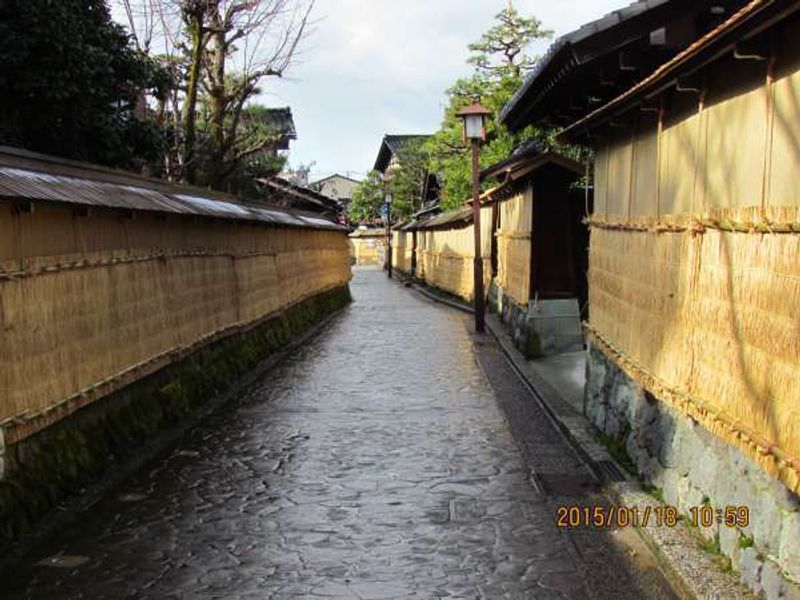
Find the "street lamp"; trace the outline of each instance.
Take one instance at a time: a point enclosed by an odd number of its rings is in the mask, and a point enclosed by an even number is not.
[[[392,279],[392,245],[391,222],[391,212],[393,197],[392,191],[387,191],[385,195],[385,205],[384,209],[386,217],[386,231],[387,239],[386,246],[387,250],[386,254],[387,258],[387,270],[388,278]]]
[[[455,114],[463,120],[464,130],[464,140],[471,140],[472,163],[473,224],[475,245],[474,258],[474,302],[475,328],[476,332],[484,332],[485,299],[483,281],[483,266],[481,236],[480,208],[479,159],[480,143],[486,139],[486,119],[492,112],[474,101],[469,105]]]

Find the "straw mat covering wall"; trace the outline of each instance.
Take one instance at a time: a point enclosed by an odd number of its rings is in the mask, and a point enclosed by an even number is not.
[[[130,219],[111,209],[96,209],[87,217],[77,217],[69,206],[37,203],[33,214],[14,215],[7,204],[0,205],[0,417],[7,443],[14,443],[84,405],[171,362],[199,344],[243,330],[308,297],[347,284],[350,277],[346,236],[337,231],[279,228],[140,213]]]
[[[798,160],[800,73],[793,71],[743,93],[709,103],[698,112],[658,130],[651,127],[599,150],[596,165],[596,213],[591,219],[590,326],[598,345],[645,387],[743,451],[796,492],[800,492],[800,412],[797,402],[797,383],[800,379],[800,319],[794,306],[800,294],[800,165]],[[723,68],[710,77],[710,97],[722,89],[727,73]]]
[[[521,306],[527,306],[530,298],[531,264],[532,206],[532,186],[527,185],[512,197],[498,203],[499,217],[499,228],[496,233],[498,258],[498,268],[497,281],[504,293]]]
[[[349,239],[350,255],[356,265],[361,266],[381,266],[385,263],[386,241],[386,236],[385,231],[377,229],[376,230],[358,231],[351,235]]]
[[[472,302],[474,291],[474,278],[473,267],[475,254],[474,229],[471,223],[467,225],[454,225],[450,228],[425,229],[423,224],[418,231],[418,256],[417,260],[418,276],[431,285]],[[491,262],[492,207],[485,205],[481,210],[482,249],[484,280],[484,289],[488,290],[492,275]]]
[[[412,232],[404,231],[393,231],[393,267],[406,273],[410,273],[412,265],[413,243],[413,236]]]

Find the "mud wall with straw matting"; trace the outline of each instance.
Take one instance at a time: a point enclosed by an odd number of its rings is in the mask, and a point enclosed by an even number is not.
[[[132,216],[109,209],[92,209],[90,216],[78,217],[70,206],[37,202],[33,214],[14,214],[6,202],[0,205],[0,271],[7,274],[0,279],[0,417],[6,445],[14,444],[100,398],[155,371],[207,343],[244,330],[311,297],[347,286],[350,276],[346,235],[337,231],[279,228],[247,223],[231,223],[142,212]]]
[[[592,342],[586,400],[586,415],[608,435],[624,439],[626,451],[644,478],[661,489],[667,501],[685,512],[705,502],[715,507],[742,506],[749,510],[750,522],[739,529],[713,525],[700,531],[715,542],[751,589],[771,600],[800,594],[800,407],[797,393],[800,368],[800,222],[800,24],[796,22],[773,34],[773,61],[737,61],[729,54],[704,72],[705,96],[674,92],[665,99],[663,118],[642,111],[633,130],[610,137],[597,153],[595,167],[595,214],[591,217],[589,338]]]
[[[392,255],[393,261],[393,268],[397,269],[405,273],[411,273],[412,267],[412,256],[414,251],[413,244],[413,233],[409,231],[393,231]]]
[[[349,241],[351,261],[358,266],[383,266],[385,263],[386,241],[386,235],[385,231],[378,229],[372,230],[358,231],[350,235]]]
[[[475,253],[474,230],[473,225],[461,223],[433,228],[425,228],[424,224],[419,227],[417,246],[417,276],[428,284],[471,302],[474,295],[474,276],[473,269]],[[492,276],[491,263],[492,205],[484,205],[481,210],[481,231],[484,283],[484,289],[488,291]]]
[[[797,386],[800,376],[800,316],[796,306],[800,289],[800,73],[800,25],[780,33],[773,78],[767,79],[767,64],[724,59],[708,71],[705,103],[698,108],[695,95],[675,95],[662,123],[646,121],[628,135],[618,136],[597,151],[595,180],[595,213],[591,219],[590,310],[589,330],[597,346],[654,396],[731,444],[796,493],[800,490],[800,415]],[[682,108],[686,96],[694,100],[690,108]]]
[[[499,212],[499,226],[496,232],[497,246],[497,274],[496,281],[505,296],[510,297],[519,307],[527,307],[530,297],[532,236],[532,215],[533,201],[531,184],[520,188],[513,196],[498,203],[497,208]]]

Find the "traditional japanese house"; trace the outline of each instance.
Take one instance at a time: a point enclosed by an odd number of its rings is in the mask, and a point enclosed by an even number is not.
[[[391,172],[399,163],[401,149],[407,144],[417,142],[423,142],[431,136],[416,134],[409,135],[386,134],[382,140],[380,148],[373,168],[385,177],[391,174]]]
[[[307,188],[320,193],[338,202],[341,206],[344,213],[347,213],[352,200],[353,194],[361,182],[346,176],[341,175],[337,173],[309,184]]]
[[[591,341],[585,413],[605,434],[620,439],[644,479],[662,489],[666,501],[687,514],[707,498],[716,507],[745,506],[756,519],[715,529],[720,548],[750,587],[770,600],[798,596],[800,576],[800,422],[796,386],[800,378],[800,319],[795,308],[800,286],[800,1],[753,0],[734,12],[648,76],[597,103],[591,111],[570,121],[555,108],[520,94],[504,114],[516,128],[547,115],[568,124],[559,139],[594,147],[594,210],[591,219],[588,334]],[[568,84],[570,97],[590,96],[596,88],[578,81]],[[710,18],[723,12],[701,2]]]

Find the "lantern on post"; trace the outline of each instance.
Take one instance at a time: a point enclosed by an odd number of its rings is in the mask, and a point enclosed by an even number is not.
[[[473,222],[475,243],[474,260],[474,302],[475,328],[476,332],[484,332],[485,298],[483,280],[483,264],[481,238],[480,205],[480,187],[479,180],[480,164],[479,159],[480,145],[486,138],[486,119],[491,115],[491,111],[473,101],[470,105],[458,111],[455,115],[462,119],[464,128],[464,139],[471,141],[472,170]]]
[[[393,195],[392,192],[387,190],[385,197],[385,204],[384,208],[386,221],[386,234],[387,238],[386,242],[387,272],[388,278],[392,279],[392,244],[391,221],[391,211],[393,199]]]

